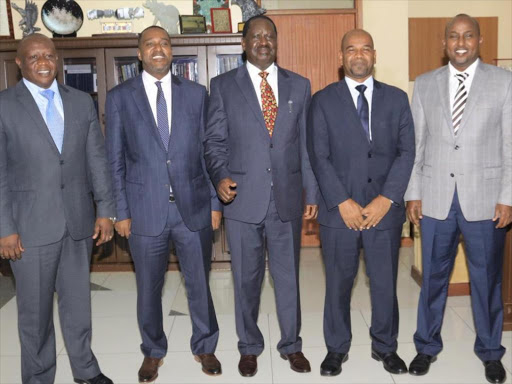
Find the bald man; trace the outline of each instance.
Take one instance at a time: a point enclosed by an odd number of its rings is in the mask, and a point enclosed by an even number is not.
[[[53,41],[42,35],[34,33],[20,42],[15,60],[21,71],[23,78],[17,85],[0,93],[0,257],[10,260],[16,283],[16,294],[21,352],[22,382],[26,384],[48,384],[54,382],[56,369],[55,335],[53,321],[53,295],[57,292],[61,327],[75,383],[90,384],[112,384],[111,380],[102,374],[91,348],[91,309],[89,267],[93,240],[99,245],[110,240],[113,234],[114,204],[103,139],[93,102],[89,95],[56,82],[57,66],[57,54]]]
[[[343,80],[328,86],[313,97],[308,120],[307,139],[309,157],[323,197],[319,205],[320,234],[326,274],[326,296],[324,314],[324,334],[328,352],[321,366],[321,375],[326,376],[338,375],[347,359],[351,341],[350,302],[353,283],[358,270],[360,249],[363,247],[367,273],[369,277],[372,308],[370,335],[372,339],[372,358],[382,362],[385,369],[394,374],[407,373],[407,366],[397,354],[398,312],[396,285],[401,229],[406,216],[403,198],[414,162],[414,129],[407,96],[403,91],[375,80],[372,74],[376,56],[372,37],[365,30],[352,30],[343,37],[340,56],[345,75]]]

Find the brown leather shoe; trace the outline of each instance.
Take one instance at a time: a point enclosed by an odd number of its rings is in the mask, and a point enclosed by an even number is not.
[[[201,363],[203,372],[208,375],[214,376],[222,374],[221,364],[214,354],[212,353],[210,354],[205,354],[193,355],[196,361]]]
[[[255,355],[241,355],[240,361],[238,366],[239,372],[243,377],[250,377],[254,376],[257,372],[257,356]]]
[[[139,370],[138,375],[139,383],[149,383],[154,381],[158,376],[158,371],[159,367],[163,365],[163,359],[149,357],[145,357],[141,366]]]
[[[297,352],[295,353],[286,355],[282,354],[280,355],[284,360],[288,360],[290,364],[290,368],[294,371],[296,372],[303,373],[311,372],[310,362],[306,359],[302,352]]]

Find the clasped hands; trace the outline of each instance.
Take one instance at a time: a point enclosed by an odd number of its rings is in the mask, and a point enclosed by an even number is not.
[[[391,200],[381,195],[379,195],[374,199],[365,208],[361,207],[358,203],[351,199],[346,200],[338,205],[339,212],[344,222],[347,227],[356,231],[360,231],[374,227],[379,223],[389,210],[391,206]]]

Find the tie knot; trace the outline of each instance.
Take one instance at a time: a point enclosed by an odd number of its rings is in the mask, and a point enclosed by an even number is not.
[[[54,91],[50,89],[46,89],[46,90],[40,92],[47,100],[52,101],[54,97],[55,92]]]
[[[356,90],[358,90],[361,94],[365,94],[364,93],[367,88],[367,86],[363,84],[356,86]]]
[[[162,82],[160,81],[156,81],[155,83],[158,89],[158,90],[162,90]]]
[[[467,73],[457,73],[459,74],[455,74],[455,76],[460,83],[464,82],[469,76],[469,74]]]
[[[262,79],[266,80],[267,77],[269,73],[264,71],[263,71],[259,73],[259,76],[263,78]]]

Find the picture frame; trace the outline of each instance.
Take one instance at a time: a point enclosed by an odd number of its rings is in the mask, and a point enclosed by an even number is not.
[[[181,34],[195,34],[206,33],[206,20],[204,16],[200,15],[180,15],[180,26]]]
[[[212,33],[232,33],[232,29],[230,9],[228,8],[211,8],[210,13],[211,11],[212,29]]]
[[[238,27],[237,31],[238,33],[242,33],[245,25],[245,22],[240,22],[238,23]]]
[[[13,25],[12,12],[10,0],[0,0],[0,39],[13,39],[15,38]]]

